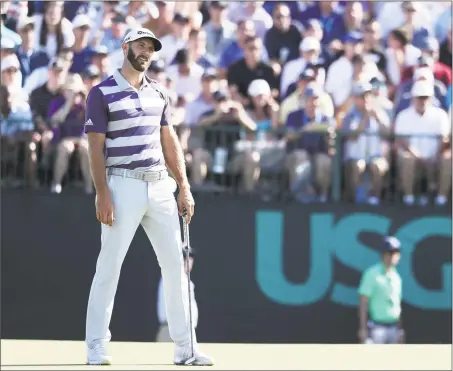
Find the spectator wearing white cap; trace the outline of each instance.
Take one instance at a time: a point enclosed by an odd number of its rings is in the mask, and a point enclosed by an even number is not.
[[[10,39],[5,37],[2,37],[1,39],[0,54],[0,59],[2,59],[10,55],[14,55],[15,53],[15,48],[16,46],[13,40]]]
[[[31,73],[36,69],[42,67],[47,66],[49,62],[49,58],[44,51],[35,49],[35,40],[36,36],[33,18],[29,17],[22,17],[18,19],[16,29],[20,36],[22,41],[16,52],[20,63],[20,68],[22,75],[22,86],[24,86],[26,80]]]
[[[73,45],[75,40],[71,22],[67,19],[63,17],[63,1],[54,1],[52,2],[45,2],[43,15],[39,14],[34,15],[35,28],[37,36],[35,42],[35,47],[38,49],[44,50],[50,58],[56,56],[62,48],[71,48]]]
[[[316,83],[310,83],[304,91],[305,105],[303,110],[298,110],[289,114],[286,124],[287,155],[286,162],[286,168],[289,173],[290,189],[294,196],[301,202],[308,202],[316,200],[323,202],[327,202],[331,180],[332,158],[332,143],[330,135],[334,132],[335,125],[333,119],[326,116],[318,110],[320,98],[323,92],[323,88]]]
[[[40,138],[35,132],[35,126],[32,117],[32,113],[28,101],[28,97],[24,92],[17,80],[16,76],[20,67],[18,59],[14,54],[5,58],[1,62],[1,81],[3,86],[5,86],[4,97],[8,103],[8,112],[1,124],[1,136],[8,139],[2,142],[2,151],[4,156],[9,158],[17,171],[19,168],[26,169],[24,176],[28,181],[28,185],[35,186],[36,166],[36,144]],[[25,153],[25,164],[19,164],[19,153]]]
[[[342,131],[345,135],[344,155],[344,159],[346,163],[346,190],[350,200],[357,201],[356,196],[356,192],[357,188],[363,180],[364,173],[368,171],[371,178],[371,188],[366,196],[369,204],[375,205],[379,203],[383,185],[383,180],[389,168],[388,158],[389,152],[389,142],[385,139],[390,133],[390,118],[384,110],[380,109],[373,104],[372,85],[367,82],[356,82],[352,88],[353,108],[346,116],[342,124]]]
[[[241,102],[246,107],[248,107],[250,103],[250,98],[248,94],[248,89],[252,81],[258,79],[266,80],[272,90],[273,97],[278,97],[278,79],[273,68],[261,59],[264,47],[260,38],[256,37],[249,37],[245,42],[244,57],[230,66],[227,73],[227,80],[233,99]]]
[[[276,129],[279,125],[279,106],[273,97],[272,94],[271,88],[266,80],[260,79],[256,79],[251,82],[248,88],[248,96],[250,97],[251,103],[248,113],[251,118],[256,124],[256,137],[259,139],[271,139],[270,133],[271,129]]]
[[[430,98],[434,106],[442,108],[446,110],[449,108],[445,106],[446,96],[446,91],[445,87],[442,83],[435,81],[432,69],[426,66],[422,66],[415,69],[411,80],[402,82],[398,87],[394,99],[394,118],[402,111],[411,105],[413,97],[411,92],[414,85],[417,81],[428,81],[433,86],[434,92],[433,96]]]
[[[287,91],[290,85],[297,81],[298,77],[305,69],[309,63],[315,62],[320,58],[321,45],[318,39],[312,36],[313,37],[306,37],[301,41],[299,45],[300,57],[288,62],[283,68],[280,84],[280,96],[285,97],[287,96]],[[317,79],[317,83],[324,84],[325,78],[325,69],[320,69]]]
[[[439,48],[440,48],[438,40],[433,37],[427,37],[418,41],[415,46],[421,50],[421,56],[418,60],[418,65],[421,66],[421,61],[423,61],[426,65],[432,69],[434,76],[435,80],[442,82],[446,88],[450,86],[452,82],[452,72],[451,63],[447,64],[447,65],[439,61]],[[407,67],[402,73],[401,81],[410,80],[414,67]]]
[[[91,177],[88,152],[88,141],[84,132],[86,91],[81,76],[77,74],[72,74],[68,78],[63,87],[63,94],[51,101],[48,114],[48,118],[54,127],[54,140],[57,144],[55,161],[53,179],[51,187],[51,192],[57,194],[61,193],[62,189],[62,180],[68,169],[69,161],[70,157],[76,149],[79,156],[82,174],[85,185],[85,192],[89,194],[93,192],[93,187]]]
[[[87,15],[83,14],[79,14],[75,16],[72,22],[73,32],[74,32],[75,40],[72,50],[74,54],[72,64],[70,68],[70,73],[75,73],[80,74],[84,70],[91,64],[94,53],[93,49],[89,45],[89,39],[91,27],[91,19]]]
[[[398,145],[398,174],[400,178],[400,187],[403,194],[403,202],[408,205],[414,205],[416,192],[414,185],[424,176],[428,183],[427,193],[436,192],[435,204],[444,205],[450,192],[452,171],[451,151],[446,151],[444,147],[448,144],[451,131],[451,125],[448,115],[443,109],[434,106],[431,102],[431,97],[435,94],[432,81],[416,81],[412,88],[413,104],[398,114],[395,124],[395,133]],[[422,190],[418,190],[419,202],[422,206],[428,202],[428,195]]]

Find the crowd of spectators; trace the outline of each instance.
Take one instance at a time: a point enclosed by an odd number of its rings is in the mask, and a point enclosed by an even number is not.
[[[327,202],[331,197],[333,187],[341,187],[341,196],[353,202],[379,203],[390,190],[407,205],[434,203],[441,205],[448,203],[451,185],[452,25],[451,2],[312,1],[250,2],[197,1],[191,2],[147,1],[3,1],[1,5],[1,95],[2,186],[49,187],[52,193],[60,194],[64,186],[79,182],[87,193],[92,193],[86,137],[83,132],[86,95],[90,89],[121,67],[124,56],[120,46],[128,29],[139,26],[151,29],[163,44],[147,72],[150,78],[160,81],[170,92],[174,119],[186,157],[189,175],[194,191],[228,186],[245,193],[260,192],[267,197],[276,192],[284,192],[300,202]]]

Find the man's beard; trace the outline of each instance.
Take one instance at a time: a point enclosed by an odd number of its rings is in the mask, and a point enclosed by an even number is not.
[[[128,61],[129,61],[134,69],[140,72],[143,72],[149,67],[150,61],[146,61],[146,62],[139,61],[139,58],[146,58],[144,57],[136,57],[131,48],[129,48],[127,56]]]

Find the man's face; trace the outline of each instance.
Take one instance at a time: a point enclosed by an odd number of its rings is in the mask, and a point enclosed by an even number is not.
[[[400,256],[401,256],[400,252],[388,252],[383,254],[383,260],[385,265],[395,267],[393,266],[397,266],[400,260]]]
[[[351,24],[357,29],[359,29],[362,24],[364,18],[364,14],[362,5],[360,2],[354,1],[356,2],[351,2],[347,4],[344,15],[346,19],[348,19]]]
[[[55,26],[60,23],[60,22],[62,18],[62,14],[63,10],[62,5],[56,2],[53,2],[48,4],[45,14],[45,19],[46,23],[50,25]]]
[[[129,43],[125,46],[127,49],[127,54],[126,56],[131,65],[136,71],[143,72],[147,70],[152,60],[152,57],[154,53],[154,46],[153,42],[149,39],[143,38]]]
[[[276,6],[274,10],[273,15],[274,24],[276,28],[283,31],[287,31],[290,27],[291,23],[291,16],[289,8],[286,6],[282,5],[280,6]]]
[[[244,54],[246,58],[257,61],[260,60],[261,55],[262,51],[262,45],[260,40],[258,39],[254,39],[256,40],[250,41],[245,45],[245,47]]]
[[[112,22],[111,29],[112,34],[116,39],[120,39],[124,38],[126,27],[125,23],[119,22]]]
[[[35,38],[34,25],[32,24],[28,24],[30,25],[27,25],[19,31],[19,35],[21,36],[22,41],[22,45],[25,45],[29,47],[32,47],[34,43]]]
[[[207,78],[202,79],[202,91],[207,95],[213,94],[217,89],[218,91],[218,83],[217,79],[211,77],[207,77]]]
[[[210,18],[214,20],[216,22],[220,22],[221,20],[225,18],[226,10],[226,8],[222,7],[214,6],[210,6],[209,10]]]
[[[256,32],[254,24],[252,21],[246,21],[237,27],[237,36],[238,40],[244,40],[248,37],[256,36]]]
[[[406,22],[410,24],[412,24],[414,21],[416,14],[416,10],[414,9],[405,9],[404,12],[406,18]]]
[[[416,109],[421,112],[424,112],[427,108],[430,103],[430,97],[426,96],[422,96],[424,97],[414,97],[413,101]]]
[[[88,43],[90,33],[90,29],[91,29],[89,25],[83,25],[83,26],[75,28],[73,31],[74,33],[75,39],[83,45],[87,45]]]
[[[363,52],[363,48],[364,44],[361,42],[349,42],[344,44],[344,48],[345,54],[348,58],[352,58],[355,54],[362,54]]]
[[[364,41],[369,44],[374,44],[379,41],[380,37],[380,27],[378,22],[373,22],[367,25],[366,24],[364,35]]]
[[[18,69],[14,67],[10,67],[1,72],[2,80],[2,84],[8,87],[13,85],[17,76],[18,70]]]
[[[306,109],[312,111],[316,110],[319,106],[319,98],[318,96],[314,96],[306,99]]]
[[[49,71],[49,81],[58,86],[63,86],[66,80],[69,71],[58,68],[50,68]]]
[[[336,1],[320,1],[319,4],[322,11],[328,13],[332,12],[335,5],[336,5]]]
[[[202,55],[206,53],[206,47],[207,39],[206,34],[204,31],[200,31],[197,35],[193,35],[189,40],[188,45],[189,49],[197,54]]]

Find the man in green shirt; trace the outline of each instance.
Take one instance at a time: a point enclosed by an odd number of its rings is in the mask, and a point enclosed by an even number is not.
[[[382,257],[381,261],[367,269],[363,274],[358,291],[360,296],[359,315],[359,338],[362,343],[387,344],[393,344],[402,342],[403,332],[400,325],[401,315],[402,283],[401,277],[395,268],[400,259],[400,252],[401,244],[399,240],[394,237],[386,237],[382,244]]]

